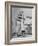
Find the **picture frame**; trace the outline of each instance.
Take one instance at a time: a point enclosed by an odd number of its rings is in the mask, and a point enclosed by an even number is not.
[[[10,44],[36,43],[37,42],[37,4],[36,3],[11,2],[11,1],[7,1],[5,2],[5,44],[11,45]],[[19,23],[20,23],[20,22],[16,22],[16,21],[13,15],[15,15],[16,16],[17,14],[19,15],[20,13],[22,17],[21,17],[21,20],[19,20],[17,19],[18,21],[21,21],[21,24],[22,26],[21,26],[21,30],[20,31],[21,31],[21,33],[18,33],[16,34],[16,32],[18,32],[19,29],[19,25],[20,25]],[[26,27],[27,27],[27,25],[29,25],[31,23],[32,26],[31,26],[31,28],[29,29],[29,27],[27,28],[28,29],[27,31],[29,32],[30,30],[31,29],[31,33],[26,33]],[[26,26],[23,28],[23,23],[22,23],[24,19],[26,24],[25,24]],[[15,27],[15,25],[17,23],[18,26]],[[13,25],[12,25],[12,20],[14,22]],[[22,15],[21,13],[23,13],[24,12],[23,16]],[[16,32],[12,33],[14,31],[16,30]],[[17,34],[21,34],[21,35],[17,35]],[[13,29],[12,29],[12,26],[13,26]],[[12,36],[12,34],[15,36]],[[27,34],[29,35],[28,37]],[[24,17],[26,17],[26,19]],[[29,24],[27,24],[28,22]],[[23,32],[25,32],[23,33]],[[17,37],[17,36],[19,36]],[[24,16],[24,17],[23,16]],[[28,19],[27,18],[28,18]],[[29,19],[30,18],[30,19]],[[25,31],[24,30],[25,30]],[[28,30],[29,30],[29,31]],[[26,33],[26,34],[25,33]],[[29,34],[30,34],[30,35]],[[27,37],[26,37],[27,36]],[[31,37],[30,36],[31,36]],[[23,37],[23,38],[22,38]],[[29,37],[29,38],[28,38]]]

